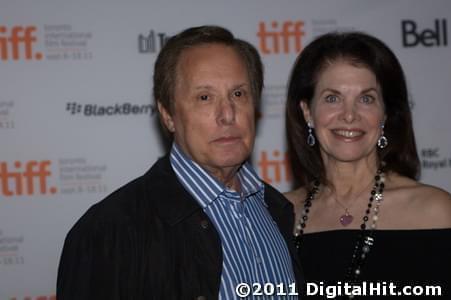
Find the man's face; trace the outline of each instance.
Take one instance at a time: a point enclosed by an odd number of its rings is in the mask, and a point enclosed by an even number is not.
[[[189,157],[199,164],[211,174],[217,177],[238,167],[248,158],[252,150],[255,136],[255,108],[248,75],[244,62],[233,48],[219,44],[207,44],[185,50],[181,56],[177,68],[177,74],[174,97],[174,111],[172,116],[160,106],[165,124],[174,135],[174,140]]]

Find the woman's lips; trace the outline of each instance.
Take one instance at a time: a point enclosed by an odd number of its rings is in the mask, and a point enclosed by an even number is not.
[[[363,130],[357,129],[335,129],[331,131],[337,139],[338,138],[347,141],[355,141],[361,139],[365,133]]]

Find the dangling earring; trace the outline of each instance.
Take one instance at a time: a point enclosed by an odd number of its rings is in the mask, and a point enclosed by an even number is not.
[[[381,135],[377,142],[378,147],[382,149],[386,147],[388,144],[388,140],[384,135],[384,125],[382,124],[381,126],[382,130]]]
[[[308,132],[307,143],[309,146],[314,146],[316,142],[315,138],[312,132],[313,132],[312,126],[310,122],[307,123],[308,128]]]

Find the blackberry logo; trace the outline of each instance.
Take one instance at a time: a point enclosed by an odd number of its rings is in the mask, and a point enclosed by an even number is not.
[[[81,113],[82,107],[83,106],[74,102],[69,102],[71,103],[67,103],[66,108],[67,111],[71,111],[69,112],[73,115],[79,113]]]
[[[156,109],[153,105],[149,104],[145,105],[139,105],[128,103],[109,105],[85,104],[80,104],[76,102],[68,102],[66,105],[66,110],[72,115],[82,114],[84,116],[118,116],[141,115],[155,115]]]

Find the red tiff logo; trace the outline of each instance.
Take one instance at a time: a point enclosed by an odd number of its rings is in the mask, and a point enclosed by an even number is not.
[[[54,187],[48,188],[48,179],[52,174],[50,170],[51,161],[47,160],[41,161],[35,161],[33,160],[23,163],[19,161],[15,161],[12,167],[8,166],[7,162],[0,162],[0,191],[3,196],[10,196],[33,195],[39,194],[44,195],[49,193],[54,195],[58,190]]]
[[[281,183],[284,181],[290,182],[292,178],[291,169],[288,156],[288,153],[282,153],[278,150],[274,150],[271,155],[266,151],[261,151],[260,156],[258,159],[258,165],[261,176],[264,181],[270,184],[276,184]]]
[[[257,34],[259,38],[259,46],[262,54],[299,53],[302,49],[302,37],[306,34],[302,29],[305,22],[299,21],[294,22],[292,21],[286,21],[280,24],[276,21],[272,21],[269,26],[264,22],[259,22],[259,30]],[[270,26],[270,29],[266,28]]]
[[[38,52],[34,53],[33,50],[33,45],[36,43],[37,39],[35,35],[36,31],[37,30],[35,26],[14,26],[9,31],[8,27],[0,26],[0,56],[1,60],[5,61],[10,59],[15,60],[23,59],[28,60],[36,59],[37,60],[41,60],[43,56],[42,53]]]

